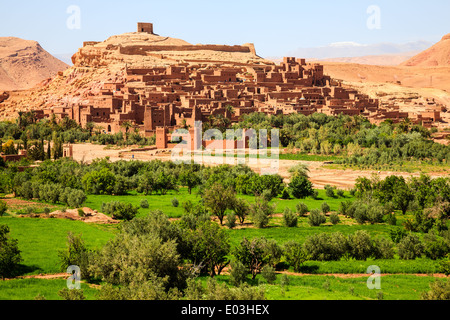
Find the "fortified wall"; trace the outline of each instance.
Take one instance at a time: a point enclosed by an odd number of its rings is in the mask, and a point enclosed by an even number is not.
[[[151,46],[134,46],[120,47],[120,53],[128,55],[146,55],[147,52],[172,51],[191,51],[208,50],[226,52],[234,52],[251,53],[252,51],[250,47],[246,46],[242,46],[236,45],[232,46],[222,45],[187,45],[183,46],[157,45]]]

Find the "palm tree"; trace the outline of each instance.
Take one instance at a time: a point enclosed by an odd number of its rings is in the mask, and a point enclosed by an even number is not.
[[[219,129],[222,133],[223,132],[230,126],[231,122],[228,118],[225,117],[221,114],[219,114],[215,116],[214,123],[213,123],[215,128]]]
[[[132,123],[130,121],[126,121],[121,124],[121,127],[125,129],[126,137],[126,141],[128,141],[128,134],[129,130],[133,127]]]
[[[96,131],[95,130],[96,134],[96,135],[100,135],[103,128],[101,125],[95,125],[94,128]]]
[[[234,115],[236,113],[233,106],[231,105],[226,105],[225,110],[226,108],[226,112],[228,112],[232,115]]]
[[[92,132],[95,126],[96,125],[92,122],[87,122],[85,125],[85,129],[89,131],[90,136],[92,136]]]

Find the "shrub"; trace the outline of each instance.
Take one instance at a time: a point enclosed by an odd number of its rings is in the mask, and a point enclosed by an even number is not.
[[[355,201],[352,205],[354,211],[352,215],[359,224],[363,224],[367,222],[373,224],[377,223],[382,222],[384,215],[384,209],[382,205],[377,201],[372,201],[365,203],[362,201]]]
[[[303,245],[305,252],[311,260],[324,261],[336,261],[341,259],[345,253],[349,251],[347,239],[342,233],[338,232],[333,234],[323,233],[315,234],[311,236],[307,237]]]
[[[308,219],[308,223],[312,226],[319,226],[324,223],[326,222],[326,218],[319,210],[315,209],[311,211],[309,216]]]
[[[435,281],[430,283],[430,290],[431,291],[422,293],[421,299],[424,300],[450,300],[450,281],[443,281],[437,280]]]
[[[20,263],[22,261],[21,252],[18,247],[18,240],[10,238],[8,234],[9,234],[10,230],[7,225],[0,225],[0,278],[13,276],[16,273]]]
[[[4,215],[6,212],[8,207],[7,206],[6,202],[0,200],[0,217]]]
[[[336,197],[335,196],[335,187],[333,187],[329,185],[325,185],[324,190],[325,188],[326,194],[326,196],[332,198]]]
[[[227,219],[225,224],[228,228],[233,229],[236,225],[236,219],[237,221],[236,214],[234,212],[230,212],[226,214]]]
[[[394,243],[388,239],[383,237],[379,237],[374,239],[374,257],[377,259],[393,259],[395,254],[394,249]]]
[[[43,211],[45,214],[49,214],[51,212],[50,208],[46,207],[43,209]]]
[[[268,282],[266,283],[272,284],[274,283],[276,279],[276,275],[275,271],[273,267],[269,265],[266,265],[262,268],[261,273],[262,277]]]
[[[327,202],[325,202],[321,204],[321,210],[324,215],[325,215],[330,212],[330,207]]]
[[[291,240],[284,244],[284,255],[287,263],[291,266],[292,266],[295,272],[300,272],[301,267],[308,258],[306,253],[301,244],[298,242]]]
[[[273,199],[273,195],[271,191],[272,190],[266,189],[261,193],[261,197],[267,201],[268,202],[269,202]]]
[[[289,227],[296,227],[297,225],[298,220],[297,216],[292,210],[287,207],[284,210],[283,216],[283,220],[284,226]]]
[[[147,199],[142,199],[140,202],[140,207],[143,208],[149,208],[149,204]]]
[[[81,275],[80,273],[82,279],[87,279],[90,277],[89,268],[89,257],[90,259],[89,251],[86,246],[80,235],[75,235],[69,231],[67,238],[67,245],[66,249],[58,251],[58,255],[60,259],[60,270],[65,272],[69,266],[74,265],[79,266]]]
[[[116,175],[107,168],[104,168],[100,170],[95,170],[87,173],[83,176],[82,181],[83,186],[86,192],[93,194],[106,194],[111,195],[113,194],[116,182]]]
[[[398,247],[398,254],[400,258],[401,259],[408,260],[412,260],[422,255],[424,249],[423,245],[420,240],[419,237],[413,234],[408,234],[399,242]]]
[[[397,219],[395,213],[391,213],[386,216],[386,221],[389,225],[396,226],[397,223]]]
[[[301,216],[305,216],[308,212],[309,210],[306,204],[302,203],[298,203],[296,206],[296,210],[297,214]]]
[[[247,278],[248,270],[240,261],[232,261],[230,264],[231,268],[230,275],[230,283],[235,286],[239,286],[240,284],[245,282],[246,278]]]
[[[125,203],[117,201],[111,201],[113,202],[106,203],[102,203],[102,209],[103,213],[107,214],[112,216],[113,219],[126,220],[130,220],[134,218],[137,214],[139,208],[134,206],[130,203]]]
[[[281,194],[281,199],[288,199],[290,198],[290,194],[288,188],[284,188]]]
[[[334,225],[338,224],[340,221],[339,215],[336,213],[332,213],[330,216],[330,222]]]
[[[450,252],[450,248],[448,243],[441,237],[437,236],[433,231],[430,232],[424,236],[424,250],[425,256],[433,260],[435,260],[440,259],[444,257]]]
[[[348,235],[348,242],[350,249],[350,256],[357,260],[366,260],[370,257],[374,255],[375,250],[374,244],[370,236],[366,230],[360,230],[352,235]]]
[[[275,239],[262,239],[264,240],[262,246],[265,258],[265,262],[270,265],[274,267],[278,266],[277,265],[280,261],[283,254],[283,251],[280,245],[279,246]]]
[[[230,300],[234,301],[239,300],[265,300],[265,290],[261,287],[252,287],[245,283],[242,284],[234,288],[230,288],[224,283],[220,283],[215,279],[208,279],[205,289],[201,282],[193,279],[188,279],[185,298],[189,300]]]
[[[322,288],[327,291],[331,291],[330,286],[330,282],[328,278],[322,285]]]
[[[446,259],[443,259],[439,264],[439,271],[443,273],[447,276],[449,276],[450,274],[450,254],[447,254]]]
[[[297,175],[292,178],[289,187],[293,196],[298,199],[302,199],[307,197],[313,195],[313,188],[312,184],[307,177]]]
[[[73,289],[71,290],[67,288],[64,288],[59,291],[58,290],[58,294],[63,300],[70,301],[79,301],[86,300],[83,290],[79,289]]]
[[[83,192],[85,191],[74,189],[70,189],[67,195],[66,204],[70,207],[76,208],[81,206],[87,198],[85,193]]]
[[[399,243],[407,234],[407,233],[404,228],[398,227],[390,230],[389,235],[390,233],[390,237],[394,243]]]
[[[173,207],[178,207],[179,206],[179,202],[177,198],[173,198],[171,202]]]
[[[136,283],[141,286],[149,282],[164,279],[167,289],[176,286],[180,280],[182,270],[180,270],[180,257],[177,251],[177,244],[174,240],[168,241],[163,241],[156,233],[150,233],[143,235],[131,234],[123,232],[119,232],[116,236],[106,243],[96,255],[91,264],[91,268],[93,275],[112,285],[119,285],[126,288],[132,283]]]
[[[270,205],[268,201],[262,197],[257,197],[255,203],[250,204],[250,213],[253,222],[257,228],[263,228],[267,226],[269,222],[269,217],[273,214],[275,209],[275,205]]]
[[[341,189],[337,189],[336,192],[337,196],[341,198],[344,197],[344,191]]]
[[[348,200],[346,201],[341,202],[339,208],[338,212],[342,215],[348,217],[353,217],[352,202]]]
[[[264,228],[268,225],[269,221],[269,216],[263,211],[259,209],[258,210],[252,213],[252,220],[255,226],[260,229]]]

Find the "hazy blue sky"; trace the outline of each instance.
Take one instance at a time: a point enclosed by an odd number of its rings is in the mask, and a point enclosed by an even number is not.
[[[158,1],[131,0],[123,1],[69,0],[9,1],[2,0],[0,15],[0,36],[13,36],[37,41],[48,51],[54,54],[73,53],[81,46],[83,41],[102,41],[112,35],[135,31],[137,21],[154,23],[155,33],[182,39],[194,44],[241,44],[249,42],[255,43],[258,54],[266,57],[283,55],[300,47],[314,47],[327,45],[331,43],[350,41],[365,44],[384,42],[404,43],[411,41],[424,40],[438,42],[444,34],[450,33],[450,0],[430,0],[426,1],[408,0],[348,0],[344,1],[318,0],[312,1],[290,0],[267,1],[237,0],[170,0]],[[71,14],[67,13],[67,8],[73,4],[80,8],[80,29],[69,29],[66,23]],[[366,11],[372,5],[376,5],[380,10],[380,29],[369,29],[366,22],[373,16]]]

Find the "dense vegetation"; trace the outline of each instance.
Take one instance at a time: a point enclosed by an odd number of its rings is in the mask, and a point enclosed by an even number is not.
[[[280,128],[280,143],[285,147],[298,149],[301,153],[328,156],[336,155],[341,156],[341,160],[334,160],[349,165],[359,165],[390,164],[397,161],[419,160],[440,163],[450,163],[450,146],[446,146],[433,142],[430,138],[434,130],[429,130],[419,125],[413,125],[407,119],[401,123],[397,124],[387,121],[378,126],[370,124],[368,120],[359,116],[352,117],[343,115],[335,117],[317,113],[309,116],[298,114],[270,116],[260,113],[256,113],[244,116],[243,120],[234,127],[239,128],[267,129],[269,134],[272,128]]]
[[[58,259],[62,272],[70,265],[79,265],[83,280],[101,285],[94,298],[104,299],[263,299],[274,295],[258,282],[281,286],[284,297],[289,279],[276,273],[286,271],[311,273],[343,270],[350,273],[365,273],[365,262],[383,266],[384,270],[407,270],[450,273],[450,233],[448,229],[450,214],[450,178],[431,179],[428,175],[407,179],[391,176],[383,180],[360,178],[351,193],[328,186],[319,192],[313,189],[306,166],[298,165],[290,170],[290,183],[285,183],[280,175],[259,175],[246,166],[205,166],[156,161],[123,161],[95,160],[91,165],[57,157],[61,142],[69,141],[65,135],[81,135],[73,141],[93,141],[103,135],[78,127],[66,119],[58,124],[52,121],[35,122],[22,115],[18,123],[0,124],[0,135],[4,141],[22,141],[24,147],[44,160],[39,166],[19,169],[19,163],[1,163],[0,168],[0,193],[11,194],[23,199],[76,208],[81,206],[91,199],[101,199],[101,211],[121,221],[118,228],[101,234],[101,242],[91,245],[98,238],[100,227],[92,227],[81,235],[71,230],[86,231],[85,226],[67,225],[67,248],[58,247]],[[445,163],[449,160],[449,148],[428,141],[430,131],[406,123],[394,125],[387,122],[376,128],[360,117],[328,117],[320,114],[307,117],[299,115],[268,117],[258,113],[246,117],[239,126],[256,128],[280,128],[283,145],[296,147],[306,153],[338,156],[338,161],[367,164],[415,159]],[[20,263],[25,259],[30,266],[30,247],[21,255],[19,242],[9,234],[10,228],[0,224],[0,276],[5,277],[27,272]],[[184,212],[180,219],[170,220],[167,213],[155,209],[156,198],[163,199]],[[23,219],[20,225],[10,217],[0,219],[16,229],[25,228],[18,236],[25,240],[32,231],[29,227],[35,221]],[[421,298],[431,299],[448,294],[448,285],[440,282],[433,285]],[[84,291],[61,290],[58,295],[64,299],[85,299]],[[48,231],[61,242],[61,222],[45,222],[54,229]],[[54,148],[43,152],[43,147],[51,138]],[[0,200],[0,217],[6,213],[7,207]],[[132,133],[115,141],[131,142]],[[2,147],[17,150],[16,144],[8,142]],[[137,203],[132,204],[128,199],[137,195]],[[140,210],[150,208],[144,215],[137,215]],[[324,282],[323,288],[329,291],[330,282]]]
[[[444,178],[431,180],[425,175],[407,181],[393,176],[384,180],[360,178],[352,192],[358,199],[349,203],[340,190],[327,186],[323,194],[330,199],[341,199],[338,220],[329,219],[335,229],[340,224],[339,219],[350,219],[360,225],[391,224],[395,226],[388,235],[374,235],[358,228],[353,232],[312,232],[300,241],[292,239],[282,242],[266,237],[263,232],[258,236],[244,236],[237,242],[228,231],[236,226],[236,217],[241,224],[250,221],[256,228],[264,230],[274,218],[275,208],[273,199],[299,199],[295,210],[285,207],[282,224],[289,229],[297,229],[299,221],[308,220],[310,229],[318,228],[326,222],[331,210],[327,202],[321,202],[320,211],[305,208],[306,198],[318,198],[317,191],[312,189],[306,167],[299,165],[291,169],[291,183],[286,185],[279,176],[260,176],[244,166],[225,166],[210,167],[155,161],[150,162],[132,161],[110,162],[106,159],[94,161],[90,166],[66,159],[45,161],[39,166],[19,172],[13,163],[0,170],[3,192],[13,192],[24,198],[28,189],[32,198],[35,188],[43,201],[64,203],[64,193],[78,192],[86,197],[95,194],[114,200],[114,196],[135,192],[158,196],[163,196],[184,186],[199,193],[200,201],[181,202],[185,214],[179,220],[171,221],[161,210],[136,218],[137,208],[129,203],[117,201],[103,202],[102,211],[125,221],[120,226],[118,234],[98,249],[89,249],[78,235],[69,234],[67,250],[61,251],[61,271],[74,264],[82,268],[83,278],[96,283],[103,282],[98,298],[103,299],[164,299],[199,298],[215,295],[246,299],[261,298],[265,296],[260,287],[248,286],[248,282],[260,275],[268,283],[274,283],[277,271],[289,269],[299,272],[311,272],[309,262],[360,261],[371,259],[378,261],[401,259],[406,261],[425,258],[441,263],[444,271],[450,251],[450,240],[448,228],[450,189],[450,180]],[[213,280],[205,286],[199,282],[198,276],[207,275],[215,277],[231,265],[231,287],[222,286]],[[406,219],[400,228],[394,220],[399,213],[412,214],[413,220]],[[70,291],[60,293],[66,299],[83,298]],[[50,187],[33,188],[33,184]],[[216,217],[219,223],[211,221],[211,216]],[[173,200],[171,205],[181,205]],[[244,200],[250,196],[254,201]],[[144,208],[150,204],[143,202]]]
[[[149,138],[143,138],[130,122],[123,123],[122,127],[126,134],[120,132],[116,134],[107,134],[101,126],[97,126],[91,122],[86,124],[85,128],[83,128],[73,120],[65,118],[58,122],[56,118],[38,120],[33,112],[24,113],[20,111],[18,119],[14,122],[0,122],[0,144],[3,144],[2,151],[6,154],[18,154],[18,150],[27,150],[28,154],[30,160],[34,160],[57,159],[62,157],[62,148],[64,143],[80,143],[85,142],[98,143],[103,145],[112,144],[121,146],[130,145],[152,145],[155,141],[155,137]]]
[[[217,117],[204,124],[203,129],[216,128],[225,133],[226,129],[255,129],[258,136],[260,129],[266,129],[270,140],[271,129],[276,128],[280,130],[280,144],[289,149],[297,148],[298,156],[290,155],[296,159],[301,155],[308,157],[317,157],[321,160],[331,159],[336,162],[352,166],[394,165],[409,161],[420,161],[420,163],[448,164],[450,160],[450,146],[434,143],[430,138],[435,129],[428,130],[420,125],[413,125],[407,119],[397,125],[388,120],[378,126],[370,124],[368,120],[359,116],[329,116],[318,113],[308,116],[297,114],[270,116],[260,112],[242,116],[242,121],[233,125],[224,118]],[[33,160],[42,160],[62,157],[62,143],[92,142],[107,145],[153,145],[156,137],[144,138],[129,122],[125,122],[122,126],[125,133],[107,134],[102,128],[90,122],[82,129],[75,121],[65,118],[58,122],[55,118],[38,120],[32,111],[20,114],[16,122],[0,122],[0,139],[3,143],[4,153],[16,154],[20,148],[28,150],[29,158]],[[257,143],[252,140],[250,144]]]

